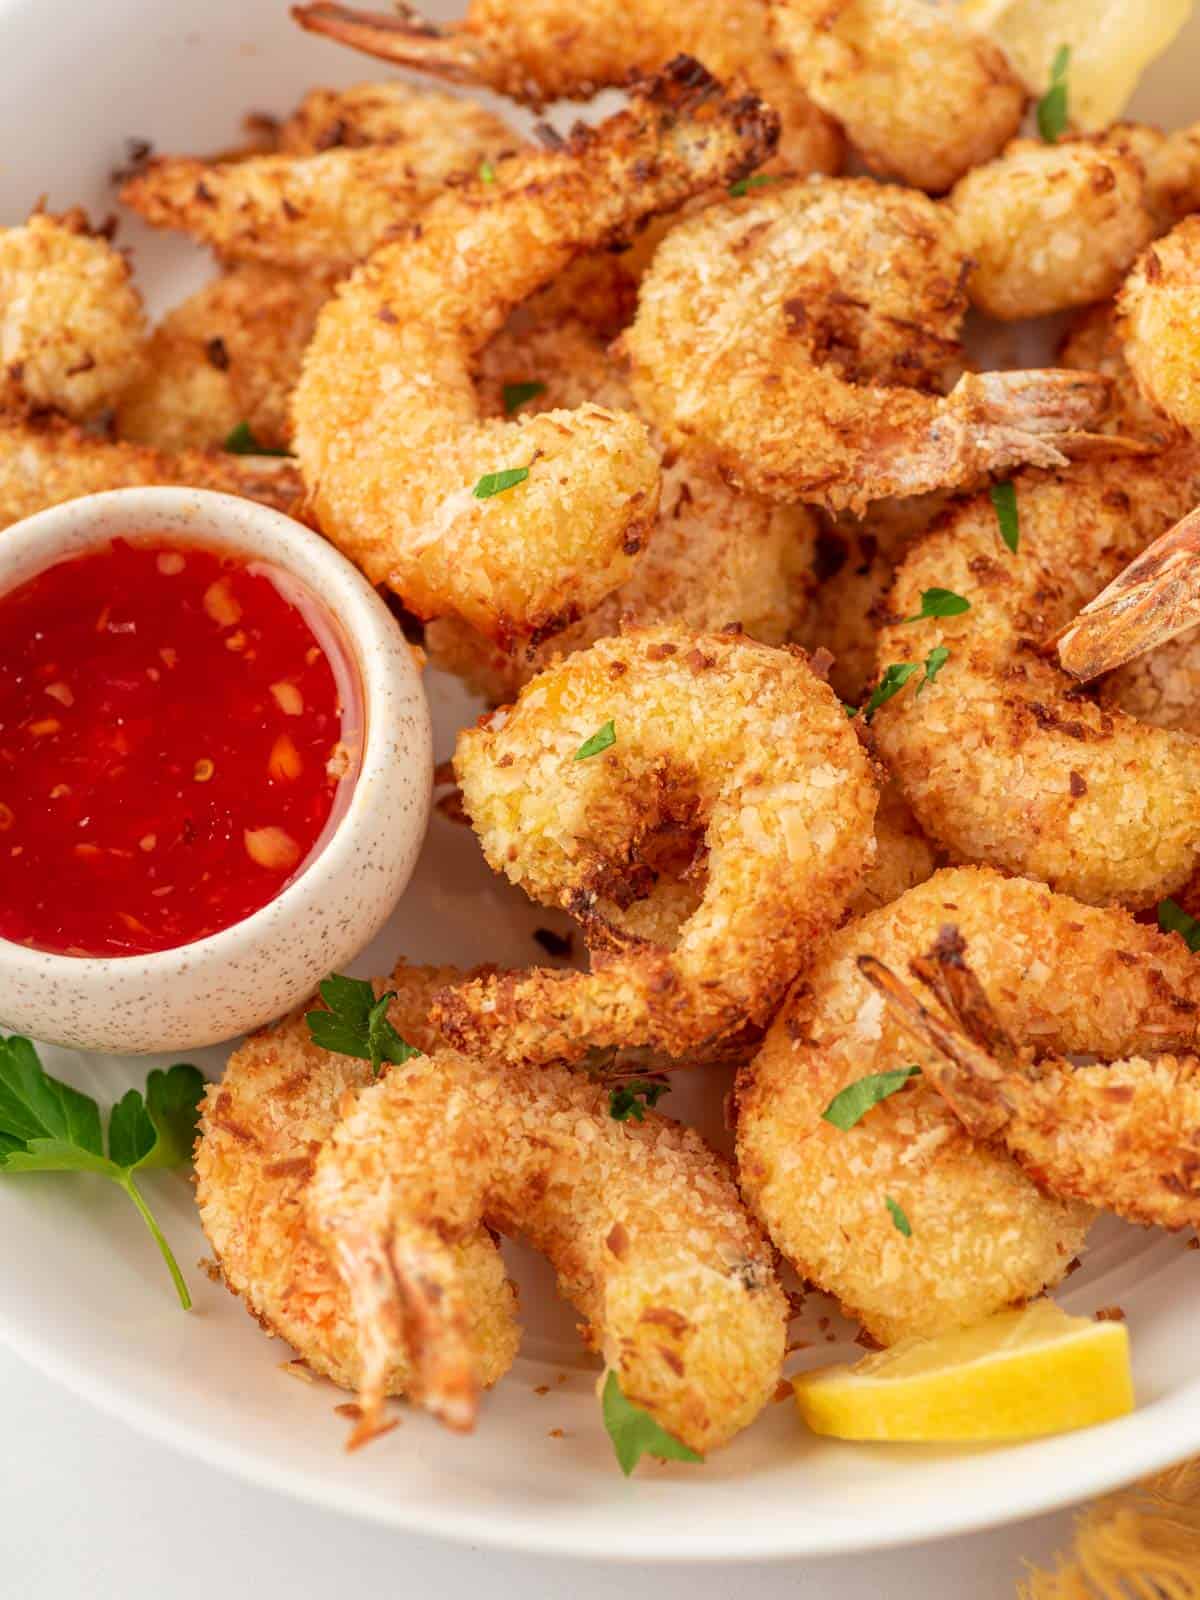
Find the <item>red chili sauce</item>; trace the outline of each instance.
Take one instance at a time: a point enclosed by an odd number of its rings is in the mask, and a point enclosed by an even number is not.
[[[0,598],[0,937],[40,949],[76,956],[130,956],[182,946],[243,920],[273,899],[315,856],[335,827],[355,777],[361,721],[357,675],[330,615],[296,580],[275,567],[215,550],[148,539],[115,541],[53,566]]]

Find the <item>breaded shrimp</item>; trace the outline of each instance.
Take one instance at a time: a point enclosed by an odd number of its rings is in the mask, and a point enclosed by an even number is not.
[[[888,605],[894,621],[879,634],[878,669],[903,661],[922,663],[934,648],[950,652],[931,683],[919,672],[876,712],[872,725],[876,745],[926,832],[954,856],[1028,874],[1089,902],[1149,906],[1186,882],[1200,859],[1200,744],[1191,737],[1145,726],[1095,705],[1048,655],[1049,641],[1110,576],[1200,497],[1200,447],[1189,441],[1151,459],[1100,461],[1060,474],[1023,473],[1014,480],[1020,544],[1014,556],[1001,541],[997,512],[986,494],[953,509],[904,560]],[[931,588],[946,588],[970,602],[967,613],[909,624],[898,621],[919,611],[921,594]]]
[[[957,337],[965,304],[966,257],[958,250],[951,214],[922,195],[860,180],[827,180],[770,187],[682,222],[664,239],[641,286],[638,315],[621,342],[631,361],[634,395],[671,447],[710,457],[736,485],[775,499],[806,499],[833,509],[861,509],[872,500],[966,485],[1021,461],[1062,465],[1073,436],[1103,412],[1108,382],[1096,375],[1056,372],[966,373],[947,397],[917,392],[914,384],[934,385],[962,359]]]
[[[493,639],[551,632],[582,614],[625,580],[654,523],[659,487],[659,459],[640,420],[593,405],[507,422],[481,421],[470,370],[473,357],[516,306],[586,249],[618,239],[642,218],[759,163],[775,141],[776,119],[753,97],[728,98],[697,64],[682,59],[636,94],[629,108],[595,129],[578,128],[562,150],[501,161],[492,180],[446,195],[425,213],[419,235],[381,249],[348,281],[321,314],[293,403],[296,452],[322,528],[376,583],[386,583],[422,618],[453,612]]]
[[[149,339],[145,373],[125,390],[115,412],[118,436],[165,450],[218,448],[238,424],[247,423],[256,442],[267,448],[285,447],[291,438],[289,400],[318,314],[334,286],[318,273],[293,273],[260,264],[243,264],[227,271],[169,312]]]
[[[388,142],[356,148],[328,148],[311,155],[269,154],[231,163],[209,163],[185,157],[154,158],[122,186],[120,198],[152,226],[186,231],[228,261],[255,261],[293,269],[334,273],[349,269],[385,240],[402,232],[452,179],[474,175],[482,163],[514,149],[521,141],[502,121],[479,105],[443,94],[413,92],[409,124]]]
[[[231,1056],[221,1083],[210,1086],[202,1105],[195,1161],[199,1215],[225,1281],[268,1334],[285,1338],[312,1369],[351,1389],[365,1381],[366,1369],[350,1296],[306,1222],[305,1194],[321,1150],[336,1129],[345,1103],[373,1082],[370,1064],[314,1045],[300,1013],[252,1036]],[[482,1227],[446,1249],[456,1264],[460,1297],[470,1329],[478,1383],[492,1384],[510,1368],[518,1343],[515,1294],[493,1240]],[[426,1021],[430,993],[454,974],[451,970],[401,966],[376,991],[396,990],[388,1015],[393,1025],[414,1048],[431,1049],[438,1041]],[[411,1392],[414,1376],[403,1347],[395,1346],[373,1378],[378,1394]]]
[[[482,155],[499,140],[514,144],[518,137],[504,124],[474,102],[426,87],[398,81],[366,82],[339,89],[316,88],[308,92],[278,128],[277,149],[283,154],[306,155],[336,148],[357,148],[369,145],[403,144],[421,153],[416,164],[422,167],[445,131],[450,133],[451,142],[477,141]],[[470,166],[470,149],[464,148],[463,170]]]
[[[1149,247],[1128,276],[1118,301],[1126,358],[1145,396],[1176,422],[1200,438],[1200,215],[1185,220],[1169,234]]]
[[[774,33],[788,55],[794,72],[815,103],[841,123],[853,147],[876,173],[937,193],[948,189],[971,168],[993,157],[1017,131],[1028,95],[999,48],[958,23],[943,9],[919,0],[769,0]]]
[[[570,1059],[587,1046],[648,1045],[673,1055],[767,1018],[815,940],[839,920],[874,856],[875,787],[870,766],[839,702],[796,653],[774,649],[735,635],[697,635],[675,625],[605,639],[540,674],[514,704],[460,734],[454,763],[465,807],[490,863],[540,903],[559,905],[581,919],[594,953],[594,971],[509,973],[447,991],[434,1013],[447,1037],[460,1048],[487,1049],[498,1038],[507,1054],[531,1060]],[[702,871],[699,900],[679,870]]]
[[[57,217],[36,211],[24,225],[0,231],[0,412],[56,411],[75,421],[85,421],[103,412],[138,374],[143,364],[144,315],[126,257],[114,248],[105,232],[93,232],[83,211],[75,209]]]
[[[1119,331],[1115,303],[1110,301],[1080,312],[1072,321],[1057,351],[1058,364],[1072,369],[1099,372],[1111,381],[1110,406],[1106,417],[1097,425],[1100,431],[1145,441],[1158,450],[1177,442],[1182,431],[1142,394],[1128,365]]]
[[[560,1067],[534,1073],[438,1049],[362,1092],[319,1155],[307,1198],[308,1227],[324,1244],[347,1287],[357,1325],[363,1430],[372,1428],[391,1371],[406,1358],[419,1381],[416,1397],[447,1424],[464,1430],[474,1423],[483,1356],[463,1268],[465,1252],[487,1246],[487,1227],[523,1235],[553,1263],[561,1292],[585,1317],[584,1336],[618,1378],[623,1393],[690,1448],[703,1452],[723,1444],[753,1420],[776,1388],[784,1352],[787,1304],[775,1276],[771,1248],[742,1207],[732,1173],[695,1133],[650,1111],[640,1124],[616,1121],[608,1114],[608,1090]]]
[[[1106,1059],[1192,1046],[1200,1001],[1200,967],[1181,940],[1137,923],[1124,912],[1087,908],[1038,884],[979,869],[944,870],[888,906],[832,934],[774,1022],[762,1050],[737,1080],[737,1161],[742,1191],[782,1252],[806,1278],[836,1296],[882,1344],[968,1325],[1059,1282],[1082,1245],[1093,1213],[1087,1207],[1046,1195],[1007,1153],[973,1142],[931,1082],[942,1062],[937,1052],[914,1046],[858,969],[859,958],[871,955],[897,972],[932,945],[944,923],[954,922],[968,942],[974,964],[1004,1026],[1014,1037],[1049,1053],[1092,1053]],[[836,1094],[865,1077],[914,1065],[925,1071],[845,1130],[823,1116]],[[893,1225],[886,1201],[897,1203],[912,1226],[907,1238]]]
[[[0,422],[0,528],[54,505],[85,495],[111,489],[155,485],[176,485],[215,490],[250,498],[295,515],[304,492],[294,465],[284,460],[200,451],[164,452],[133,444],[106,440],[55,419],[26,422]]]
[[[377,57],[453,81],[486,86],[534,106],[560,99],[591,99],[603,86],[623,86],[635,75],[657,70],[681,51],[702,62],[719,79],[747,84],[779,113],[782,128],[778,155],[787,168],[798,173],[837,171],[842,159],[842,140],[833,123],[804,94],[792,64],[769,30],[766,0],[725,0],[717,6],[701,0],[593,0],[585,8],[570,0],[473,0],[464,19],[443,30],[406,3],[394,14],[359,11],[343,5],[323,3],[295,6],[292,14],[302,26]]]
[[[932,876],[938,865],[938,852],[920,827],[895,782],[887,781],[881,785],[875,823],[876,854],[874,862],[864,877],[849,906],[849,916],[858,917],[891,903]]]
[[[1001,1144],[1047,1193],[1114,1212],[1130,1221],[1175,1230],[1200,1223],[1200,1062],[1195,1055],[1154,1054],[1108,1063],[1078,1065],[1028,1046],[1019,1048],[993,1012],[986,991],[969,965],[970,954],[955,923],[944,925],[932,949],[909,965],[944,1008],[931,1013],[910,988],[874,957],[860,957],[860,970],[883,997],[893,1018],[917,1044],[942,1058],[929,1077],[973,1139]]]
[[[1015,139],[997,159],[966,174],[948,198],[958,222],[962,247],[975,263],[967,286],[973,303],[990,316],[1014,321],[1090,304],[1114,295],[1137,256],[1158,231],[1149,201],[1142,164],[1130,150],[1108,135],[1049,144],[1030,139]]]

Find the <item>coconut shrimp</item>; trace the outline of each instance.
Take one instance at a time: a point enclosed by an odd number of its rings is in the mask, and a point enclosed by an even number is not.
[[[776,1388],[784,1352],[787,1304],[774,1273],[772,1249],[742,1207],[731,1170],[694,1132],[649,1111],[641,1124],[615,1121],[608,1113],[608,1090],[558,1067],[529,1072],[439,1049],[361,1092],[319,1155],[307,1198],[308,1221],[346,1285],[357,1327],[363,1429],[372,1427],[391,1371],[406,1359],[417,1381],[416,1398],[452,1427],[466,1429],[475,1421],[482,1353],[463,1269],[464,1253],[491,1228],[525,1236],[556,1268],[560,1291],[586,1318],[584,1336],[618,1378],[622,1392],[686,1445],[701,1452],[720,1446],[753,1420]]]
[[[1144,394],[1173,420],[1200,438],[1200,216],[1187,219],[1166,236],[1149,247],[1128,277],[1118,300],[1126,358]]]
[[[637,317],[623,338],[638,403],[673,448],[708,456],[737,486],[775,499],[800,499],[860,511],[872,500],[967,485],[1020,462],[1061,465],[1076,433],[1103,413],[1108,383],[1101,376],[1057,371],[965,374],[948,396],[919,392],[915,385],[934,387],[962,363],[957,337],[965,305],[967,267],[948,211],[921,195],[860,180],[829,180],[774,187],[682,222],[664,239],[642,284]]]
[[[991,317],[1014,321],[1090,304],[1114,295],[1133,262],[1158,231],[1149,199],[1142,162],[1116,138],[1108,135],[1049,144],[1030,139],[1016,139],[997,159],[966,174],[948,197],[959,226],[962,247],[975,263],[968,285],[972,302]]]
[[[303,1017],[297,1014],[252,1036],[231,1056],[221,1082],[210,1086],[201,1110],[195,1166],[200,1217],[225,1283],[269,1334],[286,1339],[310,1368],[351,1389],[365,1380],[366,1368],[352,1301],[322,1245],[306,1225],[305,1196],[320,1151],[337,1128],[344,1104],[372,1083],[371,1065],[314,1045]],[[516,1298],[493,1238],[481,1227],[444,1249],[455,1267],[460,1302],[471,1337],[477,1383],[492,1384],[510,1368],[517,1349]],[[430,993],[454,974],[449,969],[411,968],[401,964],[384,987],[397,993],[388,1010],[391,1023],[414,1048],[431,1049],[437,1041],[426,1020]],[[377,1395],[410,1393],[416,1376],[403,1348],[395,1345],[372,1375]]]
[[[105,232],[92,230],[83,211],[76,209],[57,217],[37,211],[21,226],[0,231],[0,411],[55,411],[82,422],[102,413],[137,375],[143,365],[144,315],[126,257],[114,248]]]
[[[875,823],[876,855],[849,906],[849,916],[858,917],[888,904],[931,877],[939,865],[938,852],[920,827],[895,783],[888,780],[881,785]]]
[[[942,926],[953,921],[971,948],[973,964],[1003,1025],[1015,1038],[1048,1054],[1090,1053],[1107,1060],[1192,1046],[1200,1001],[1200,966],[1180,939],[1137,923],[1125,912],[1089,908],[1030,881],[970,868],[944,870],[891,904],[829,936],[772,1026],[761,1051],[736,1080],[737,1158],[741,1190],[783,1254],[803,1276],[835,1295],[881,1344],[968,1325],[1059,1282],[1082,1246],[1092,1217],[1090,1207],[1047,1194],[1007,1152],[972,1140],[934,1085],[943,1061],[939,1053],[913,1043],[860,972],[859,959],[870,955],[898,973],[935,943]],[[835,1095],[866,1076],[915,1066],[924,1071],[846,1130],[823,1118]],[[911,1236],[901,1235],[888,1212],[890,1198],[910,1222]]]
[[[581,919],[595,955],[592,973],[533,970],[470,983],[441,996],[436,1014],[446,1036],[459,1047],[488,1049],[500,1038],[506,1053],[528,1059],[570,1059],[586,1046],[647,1045],[673,1056],[767,1018],[815,940],[838,922],[872,859],[876,793],[869,763],[837,699],[796,653],[773,649],[736,634],[700,635],[669,625],[605,639],[540,674],[509,707],[460,735],[454,761],[463,801],[489,862],[540,903],[560,905]]]
[[[636,94],[629,108],[595,129],[578,128],[564,149],[500,162],[493,179],[447,195],[426,212],[419,235],[378,250],[322,312],[293,401],[296,450],[322,529],[377,582],[385,582],[422,618],[452,612],[492,639],[549,632],[582,614],[626,579],[658,511],[659,462],[643,424],[632,416],[593,405],[505,422],[480,420],[471,361],[518,303],[554,277],[573,257],[629,232],[640,219],[758,164],[774,143],[776,121],[753,97],[728,98],[697,64],[682,59]]]
[[[1110,380],[1110,409],[1097,427],[1102,432],[1143,441],[1158,451],[1178,441],[1182,431],[1142,394],[1126,359],[1114,302],[1110,301],[1082,311],[1073,319],[1059,346],[1056,360],[1063,367],[1100,373]]]
[[[357,148],[368,145],[403,144],[432,154],[435,140],[449,129],[452,141],[479,139],[481,155],[487,153],[486,146],[507,138],[511,145],[517,138],[510,129],[476,103],[405,82],[365,82],[339,89],[317,88],[310,90],[277,129],[276,148],[282,154],[305,155],[336,148]],[[459,157],[464,171],[469,166],[471,152],[468,146]],[[417,165],[425,166],[424,154]]]
[[[117,488],[162,485],[176,485],[214,490],[249,498],[295,515],[304,490],[294,465],[284,460],[200,451],[165,452],[138,445],[106,440],[54,418],[23,422],[0,422],[0,529],[46,508],[84,495]]]
[[[328,148],[313,154],[269,154],[223,164],[173,156],[153,159],[123,185],[120,198],[152,226],[188,232],[227,261],[254,261],[296,270],[332,273],[348,270],[386,239],[402,231],[452,179],[476,173],[481,164],[513,150],[521,141],[496,116],[468,100],[411,90],[408,123],[385,143],[353,148]]]
[[[836,171],[842,159],[842,141],[834,124],[808,100],[784,51],[770,33],[765,0],[728,0],[717,7],[700,0],[596,0],[584,9],[571,0],[472,0],[465,19],[443,30],[405,3],[399,15],[371,13],[324,2],[294,7],[293,15],[303,27],[385,60],[454,81],[489,87],[515,100],[538,105],[560,99],[590,99],[601,87],[625,85],[633,76],[659,69],[681,51],[700,61],[719,79],[749,85],[781,116],[780,160],[797,173]]]
[[[791,67],[814,102],[841,123],[852,146],[876,173],[937,193],[947,190],[968,170],[994,156],[1017,131],[1027,99],[1027,92],[997,47],[924,0],[771,0],[771,17],[776,37],[789,55]]]
[[[930,1079],[975,1141],[1002,1144],[1045,1192],[1114,1212],[1132,1222],[1175,1230],[1200,1224],[1200,1059],[1163,1053],[1083,1066],[1016,1044],[993,1011],[986,991],[969,964],[970,952],[956,924],[944,925],[930,951],[910,962],[911,970],[937,999],[946,1014],[929,1012],[909,987],[874,957],[860,957],[860,971],[882,996],[894,1020],[918,1045],[942,1058]]]

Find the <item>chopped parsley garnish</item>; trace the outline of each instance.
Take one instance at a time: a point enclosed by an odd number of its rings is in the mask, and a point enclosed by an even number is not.
[[[924,665],[925,669],[923,678],[917,689],[918,696],[923,692],[924,688],[933,682],[937,675],[950,657],[951,651],[946,646],[937,646],[932,649],[926,657]]]
[[[545,392],[546,385],[539,381],[530,381],[505,384],[502,391],[503,405],[506,414],[511,415],[527,402]]]
[[[823,1119],[844,1131],[850,1130],[875,1106],[901,1090],[912,1078],[921,1074],[921,1068],[915,1064],[907,1067],[866,1076],[850,1084],[833,1098],[822,1114]]]
[[[644,1121],[645,1109],[655,1107],[662,1096],[669,1091],[670,1086],[667,1082],[653,1079],[634,1078],[612,1089],[609,1098],[609,1116],[620,1122],[631,1120],[640,1123]]]
[[[1168,898],[1161,902],[1157,907],[1158,926],[1164,931],[1174,932],[1182,936],[1192,952],[1200,951],[1200,921],[1192,917],[1173,899]]]
[[[991,501],[997,516],[1001,538],[1010,551],[1015,554],[1018,549],[1020,532],[1017,499],[1015,486],[1011,481],[992,485],[989,491]]]
[[[472,491],[475,498],[486,499],[501,493],[525,481],[530,476],[528,467],[506,469],[493,473],[483,475],[475,485]]]
[[[852,705],[846,702],[842,702],[843,709],[848,718],[852,719],[858,715],[860,708]]]
[[[488,160],[484,159],[480,163],[478,170],[478,176],[480,181],[485,184],[493,184],[496,180],[496,174],[494,166]]]
[[[329,1010],[308,1012],[305,1017],[312,1040],[326,1050],[369,1061],[376,1076],[384,1062],[401,1065],[422,1053],[405,1042],[387,1018],[388,1005],[396,991],[390,991],[376,1000],[371,982],[333,974],[319,986],[320,995]]]
[[[944,618],[960,615],[970,610],[970,602],[964,597],[950,590],[939,588],[932,588],[922,592],[920,609],[917,613],[901,620],[905,623],[910,623],[931,618]]]
[[[610,748],[616,741],[614,720],[609,720],[580,746],[573,759],[577,761],[588,759]]]
[[[222,447],[225,452],[240,455],[249,455],[283,457],[290,457],[293,453],[285,449],[267,447],[257,441],[248,422],[242,421],[233,428],[226,438]]]
[[[895,1227],[905,1238],[912,1236],[912,1227],[905,1213],[899,1204],[890,1197],[885,1197],[885,1201]]]
[[[165,1071],[154,1069],[147,1076],[145,1094],[131,1087],[110,1112],[105,1155],[98,1102],[45,1072],[33,1043],[16,1035],[0,1039],[0,1173],[59,1172],[94,1173],[119,1185],[137,1209],[167,1265],[183,1310],[191,1309],[190,1294],[175,1257],[136,1184],[135,1172],[186,1166],[191,1160],[204,1081],[196,1067],[180,1063]]]
[[[1044,142],[1051,144],[1056,143],[1068,126],[1068,84],[1067,77],[1071,54],[1070,47],[1065,44],[1059,48],[1052,62],[1050,87],[1038,103],[1036,113],[1039,132]]]
[[[602,1393],[602,1416],[623,1474],[629,1476],[644,1455],[690,1463],[702,1463],[704,1458],[667,1432],[644,1410],[628,1401],[622,1393],[615,1370],[607,1373]]]
[[[877,709],[897,694],[919,668],[917,663],[902,662],[889,665],[869,699],[864,709],[865,720],[870,723]]]
[[[743,196],[751,189],[782,180],[782,174],[754,174],[729,184],[728,192],[730,196],[735,197]]]

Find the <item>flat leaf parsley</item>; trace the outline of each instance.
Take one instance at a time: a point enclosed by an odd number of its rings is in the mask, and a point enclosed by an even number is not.
[[[904,623],[911,623],[931,618],[944,618],[962,614],[970,610],[970,602],[964,597],[952,591],[940,588],[932,588],[922,592],[920,610],[911,616],[902,619]]]
[[[611,1089],[609,1097],[609,1114],[612,1119],[620,1122],[631,1120],[640,1123],[644,1121],[645,1109],[655,1107],[662,1096],[669,1091],[670,1086],[667,1082],[648,1078],[634,1078]]]
[[[388,1005],[396,991],[390,991],[376,1000],[371,982],[333,974],[319,986],[319,993],[329,1010],[308,1012],[305,1017],[312,1040],[322,1048],[354,1058],[370,1061],[373,1073],[378,1076],[383,1062],[402,1065],[422,1052],[406,1043],[387,1018]]]
[[[822,1114],[823,1119],[844,1131],[851,1129],[865,1116],[868,1111],[903,1088],[910,1079],[921,1074],[920,1066],[913,1065],[903,1068],[866,1076],[850,1084],[833,1098]]]
[[[992,485],[989,492],[991,501],[997,516],[1001,538],[1010,551],[1015,554],[1018,550],[1020,533],[1018,508],[1015,485],[1010,481]]]
[[[528,381],[507,384],[503,386],[502,395],[503,407],[506,415],[513,415],[519,408],[530,400],[539,396],[545,392],[546,385],[539,381]]]
[[[1067,127],[1069,118],[1068,99],[1069,95],[1067,74],[1069,69],[1071,52],[1069,46],[1064,44],[1058,50],[1052,63],[1050,87],[1037,105],[1037,124],[1042,140],[1050,144],[1057,143]]]
[[[573,759],[577,761],[586,760],[610,748],[616,741],[614,720],[609,720],[580,746]]]
[[[885,1202],[895,1227],[905,1238],[912,1236],[912,1228],[910,1222],[900,1205],[890,1197],[885,1197]]]
[[[178,1064],[165,1071],[151,1070],[144,1095],[132,1087],[114,1107],[109,1118],[106,1156],[97,1101],[46,1073],[32,1043],[21,1036],[0,1037],[0,1174],[40,1172],[88,1172],[107,1178],[123,1190],[139,1212],[171,1274],[182,1308],[191,1309],[191,1298],[176,1259],[135,1183],[135,1172],[183,1166],[190,1162],[204,1080],[194,1065]]]
[[[602,1411],[604,1423],[623,1474],[629,1476],[644,1455],[699,1464],[704,1458],[664,1430],[649,1414],[626,1399],[621,1390],[616,1373],[611,1370],[607,1373],[602,1392]]]
[[[242,421],[233,428],[226,438],[222,447],[225,452],[239,455],[285,457],[290,457],[293,453],[285,449],[267,447],[258,442],[248,422]]]
[[[1192,952],[1200,951],[1200,921],[1190,916],[1175,900],[1167,898],[1159,904],[1157,910],[1157,917],[1160,930],[1178,933],[1183,938]]]
[[[516,486],[528,479],[530,472],[528,467],[517,467],[483,475],[474,486],[472,493],[475,498],[484,499],[491,498]]]

